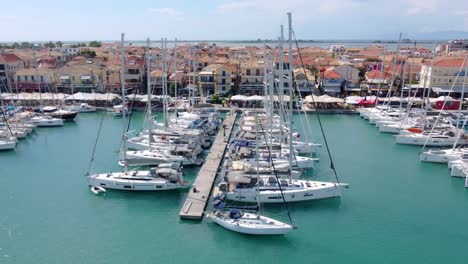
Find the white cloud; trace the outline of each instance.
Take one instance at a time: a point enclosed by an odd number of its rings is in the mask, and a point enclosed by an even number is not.
[[[406,12],[407,15],[411,15],[430,14],[436,12],[439,6],[439,0],[410,0],[412,1],[408,1],[409,7],[407,7]]]
[[[222,4],[216,7],[216,10],[220,12],[228,12],[241,10],[247,8],[253,8],[257,6],[257,3],[252,1],[253,2],[249,2],[245,1],[246,2],[230,2]]]
[[[148,11],[154,13],[155,13],[166,16],[174,16],[179,17],[183,16],[183,12],[177,10],[173,8],[149,8]]]

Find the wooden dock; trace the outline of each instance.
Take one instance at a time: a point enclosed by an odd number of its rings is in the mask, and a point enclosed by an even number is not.
[[[181,219],[201,220],[203,216],[210,194],[212,188],[219,168],[223,159],[232,131],[237,115],[234,111],[232,114],[226,117],[224,121],[225,128],[225,135],[222,128],[219,131],[206,158],[204,163],[200,170],[194,183],[179,213]]]

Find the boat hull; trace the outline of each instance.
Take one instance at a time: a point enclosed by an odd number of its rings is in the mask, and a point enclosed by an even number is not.
[[[262,216],[246,213],[239,219],[233,219],[222,217],[217,216],[213,213],[209,213],[205,216],[215,223],[229,230],[240,233],[252,235],[283,235],[287,233],[294,228],[290,225],[286,224],[268,217]]]
[[[108,174],[100,174],[88,176],[88,182],[89,186],[100,186],[106,189],[122,190],[131,191],[160,191],[173,190],[180,189],[188,187],[188,182],[178,183],[171,183],[166,180],[162,179],[157,179],[146,181],[140,181],[117,179],[114,177],[115,175],[120,176],[124,173],[110,173]]]

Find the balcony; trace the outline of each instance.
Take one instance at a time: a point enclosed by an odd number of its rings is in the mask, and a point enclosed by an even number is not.
[[[125,80],[138,80],[138,82],[141,78],[140,74],[133,74],[127,73],[123,76],[125,76]]]

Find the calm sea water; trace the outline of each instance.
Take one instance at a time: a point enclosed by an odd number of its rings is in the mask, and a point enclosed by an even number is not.
[[[396,145],[391,135],[383,135],[365,121],[356,116],[336,115],[322,117],[340,180],[351,184],[340,199],[293,204],[289,206],[294,223],[299,228],[283,237],[254,237],[237,234],[205,221],[193,222],[179,220],[178,213],[187,192],[137,193],[109,191],[107,195],[98,197],[89,192],[84,175],[87,171],[100,117],[106,114],[92,172],[118,171],[118,147],[122,130],[121,119],[114,119],[105,113],[93,114],[80,114],[75,123],[70,123],[62,128],[41,128],[20,143],[14,152],[0,152],[0,263],[285,263],[466,263],[466,245],[468,241],[468,194],[461,179],[452,179],[445,165],[419,163],[417,153],[420,148]],[[306,177],[330,179],[329,161],[322,146],[318,167]],[[285,218],[284,208],[272,205],[265,208],[266,212]],[[319,143],[324,141],[318,134],[315,116],[307,116],[314,124],[313,135]],[[197,168],[186,168],[187,179],[193,182]],[[135,115],[132,127],[136,129],[141,126],[141,115]],[[295,120],[299,126],[300,117],[296,115]]]

